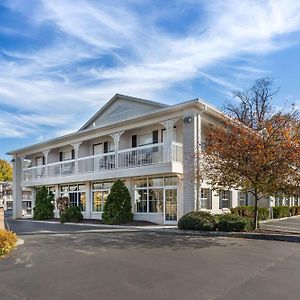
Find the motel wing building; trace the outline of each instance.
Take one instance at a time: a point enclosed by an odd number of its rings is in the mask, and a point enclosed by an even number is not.
[[[22,217],[22,188],[31,189],[33,208],[36,190],[45,184],[55,195],[55,199],[61,196],[68,196],[71,204],[80,207],[85,218],[90,219],[101,219],[103,208],[111,186],[116,179],[123,179],[131,194],[134,220],[143,220],[161,224],[176,224],[178,219],[184,214],[197,209],[220,213],[234,206],[252,204],[249,195],[233,190],[223,190],[216,193],[204,182],[199,190],[193,180],[196,166],[194,158],[194,153],[197,146],[204,142],[206,134],[212,124],[223,115],[220,111],[199,99],[196,99],[171,106],[142,99],[116,94],[77,132],[9,152],[13,157],[14,171],[13,192],[14,218]]]

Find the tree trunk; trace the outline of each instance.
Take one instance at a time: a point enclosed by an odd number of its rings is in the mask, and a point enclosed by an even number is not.
[[[257,230],[258,228],[258,194],[256,189],[255,188],[254,195],[255,200],[254,215],[254,230]]]

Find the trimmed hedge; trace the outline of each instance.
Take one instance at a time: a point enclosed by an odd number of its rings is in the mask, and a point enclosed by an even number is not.
[[[232,214],[216,215],[212,215],[208,212],[196,211],[194,212],[190,212],[181,217],[178,223],[178,228],[182,230],[188,230],[211,231],[236,231],[236,232],[253,230],[253,220],[250,218]]]
[[[290,207],[290,210],[291,216],[300,215],[300,206],[294,206]]]
[[[273,218],[275,219],[279,218],[290,217],[290,207],[286,206],[276,206],[278,207],[273,207]]]
[[[237,215],[244,217],[254,218],[254,213],[255,209],[254,206],[242,206],[233,208],[230,209],[232,214]],[[269,219],[269,209],[267,208],[258,208],[258,220],[265,220]]]
[[[10,231],[4,230],[0,230],[0,257],[1,257],[11,252],[16,246],[17,239],[16,234]]]
[[[190,212],[181,217],[179,221],[178,222],[178,228],[184,230],[190,230],[211,231],[215,231],[216,229],[216,219],[214,216],[207,212],[196,211],[194,212]]]
[[[230,214],[223,214],[225,215],[220,215],[216,216],[218,220],[217,224],[217,228],[219,231],[234,232],[249,231],[254,229],[253,222],[253,218],[238,216],[240,215]]]
[[[69,222],[72,223],[78,223],[82,222],[83,218],[83,216],[80,207],[76,206],[72,206],[74,207],[68,207],[62,214],[61,212],[60,218],[60,222],[63,223]]]

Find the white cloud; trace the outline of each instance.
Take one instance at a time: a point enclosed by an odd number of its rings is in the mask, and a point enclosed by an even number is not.
[[[186,6],[193,5],[195,10],[204,11],[205,15],[192,23],[184,34],[176,34],[158,25],[164,16],[159,7],[148,14],[142,14],[129,2],[76,1],[76,7],[71,0],[60,1],[43,0],[30,11],[26,6],[13,1],[6,4],[22,13],[36,30],[44,25],[53,26],[57,36],[44,47],[10,50],[2,49],[3,58],[0,62],[0,103],[18,108],[22,112],[17,116],[7,116],[14,122],[1,117],[0,124],[7,127],[6,133],[0,133],[0,137],[32,135],[45,136],[38,128],[44,125],[52,127],[56,134],[64,132],[65,128],[77,128],[86,121],[83,118],[95,111],[108,99],[116,93],[122,93],[149,98],[155,98],[185,81],[200,78],[211,81],[226,90],[233,89],[237,83],[213,74],[211,70],[221,63],[250,54],[254,55],[277,50],[294,43],[289,36],[300,29],[300,3],[296,1],[207,1],[201,2],[186,1]],[[238,69],[239,73],[262,73],[264,70],[245,64]],[[172,11],[168,11],[168,17],[172,16]],[[86,110],[86,115],[81,113]],[[29,112],[31,117],[26,117]]]

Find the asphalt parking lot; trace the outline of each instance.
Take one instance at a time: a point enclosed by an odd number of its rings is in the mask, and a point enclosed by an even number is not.
[[[279,232],[283,232],[296,233],[300,234],[300,216],[296,216],[298,217],[294,217],[283,220],[277,220],[264,223],[261,224],[261,228],[265,230],[270,230]]]
[[[100,229],[95,227],[36,223],[29,221],[10,221],[11,228],[16,231],[25,242],[8,257],[0,261],[0,300],[13,299],[123,299],[274,299],[299,299],[300,289],[299,283],[300,273],[300,245],[295,243],[224,238],[210,238],[175,234],[162,231],[129,230],[109,228]]]

